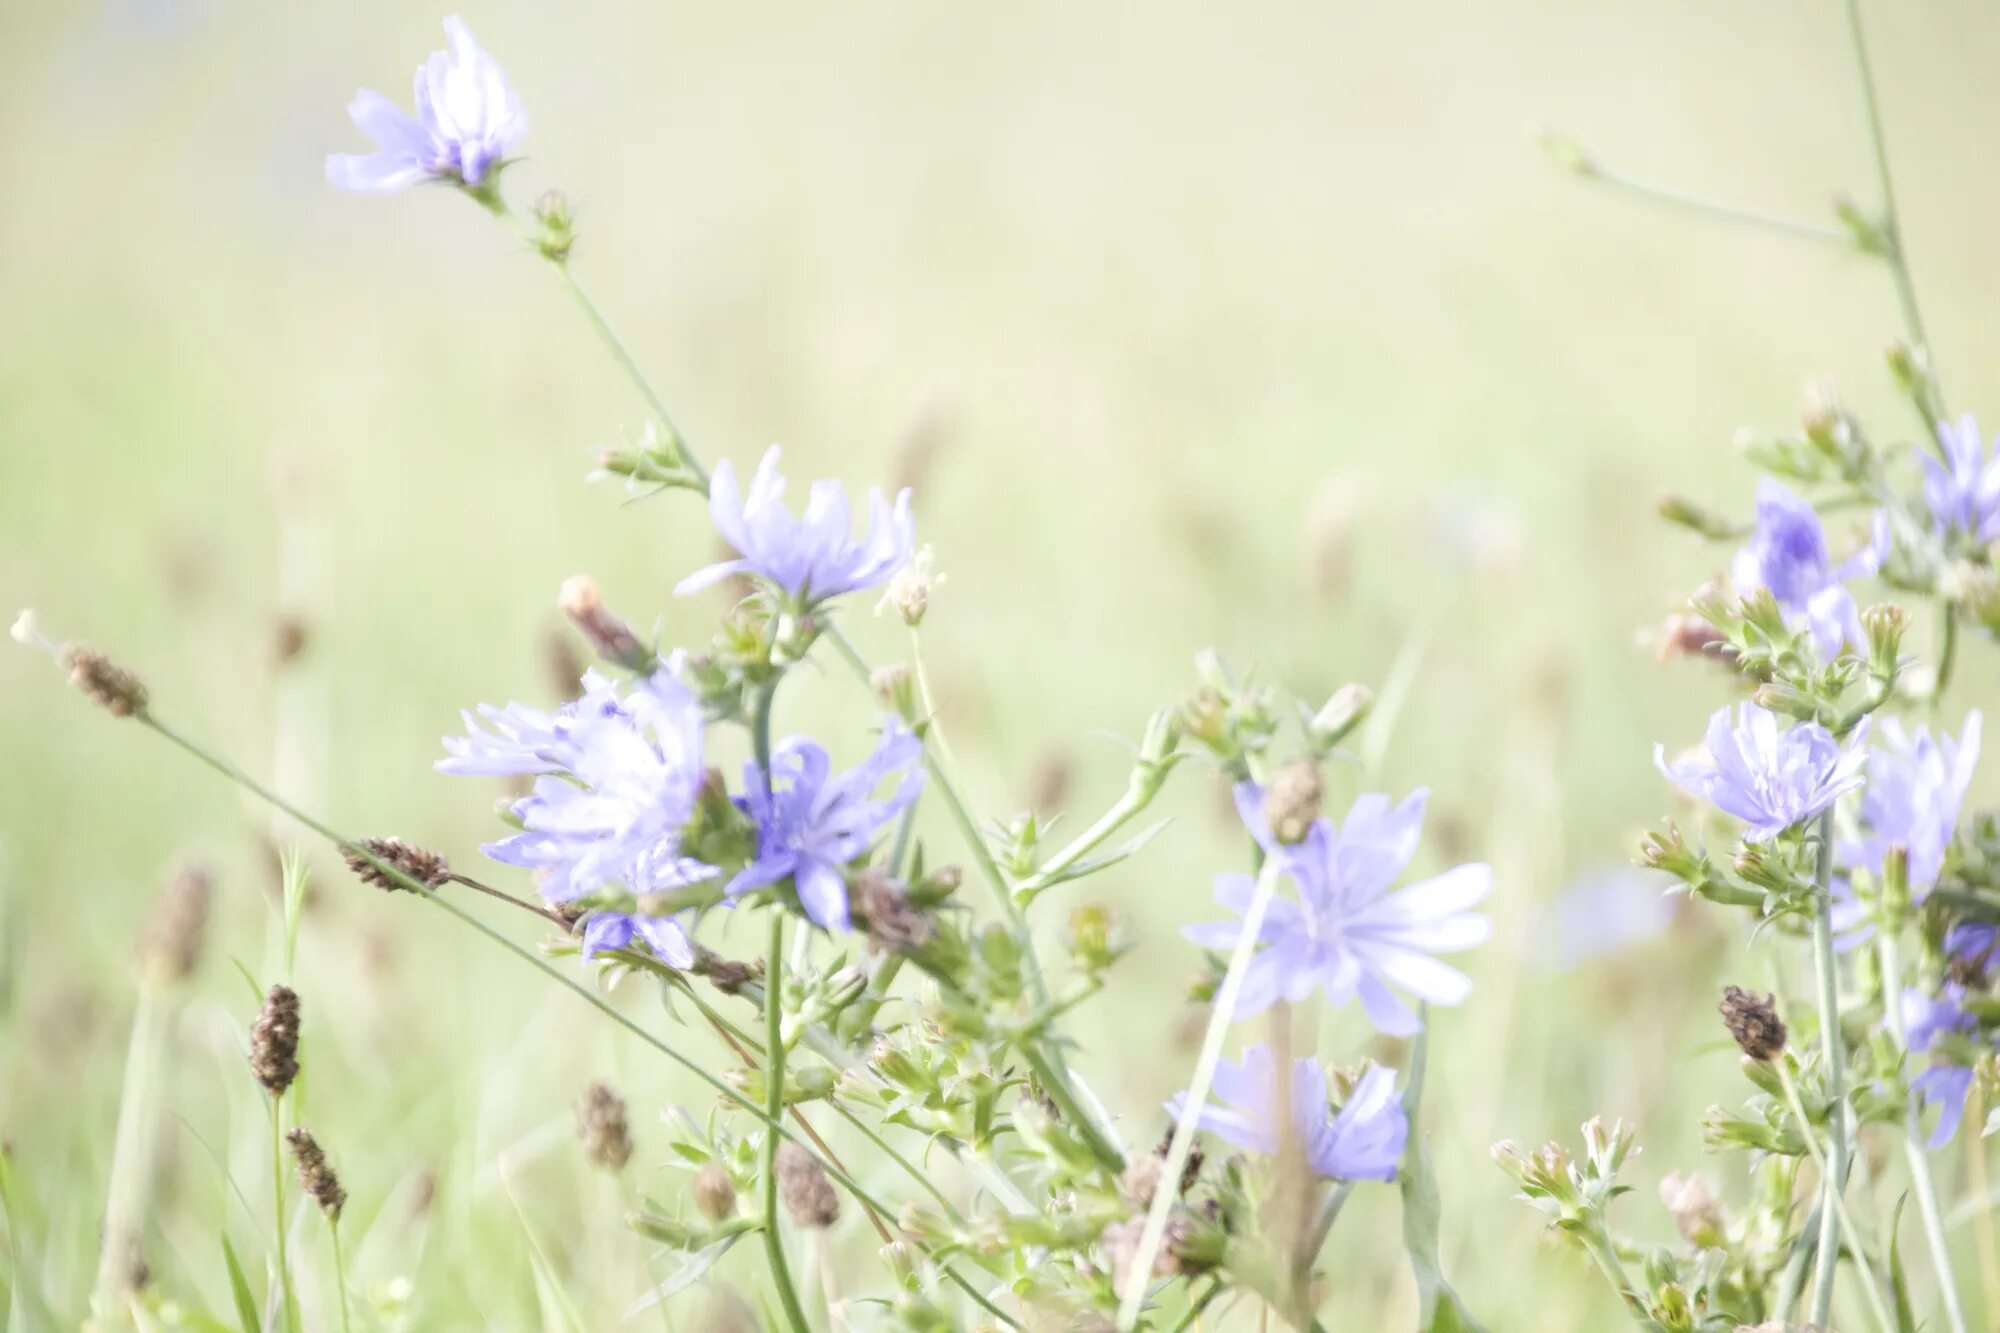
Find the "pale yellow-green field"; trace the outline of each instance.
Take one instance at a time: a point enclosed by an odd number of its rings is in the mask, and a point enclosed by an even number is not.
[[[1567,1136],[1591,1112],[1634,1118],[1646,1149],[1620,1216],[1643,1236],[1671,1235],[1652,1182],[1699,1157],[1696,1117],[1743,1088],[1711,1015],[1715,985],[1764,975],[1713,910],[1687,912],[1658,942],[1570,969],[1549,965],[1547,904],[1567,883],[1628,858],[1637,832],[1670,808],[1649,747],[1693,739],[1724,683],[1693,666],[1657,667],[1637,637],[1722,560],[1651,519],[1664,489],[1748,508],[1734,430],[1792,422],[1808,379],[1825,374],[1887,435],[1908,429],[1878,366],[1899,322],[1886,272],[1849,252],[1656,209],[1561,176],[1532,141],[1553,124],[1631,172],[1821,221],[1836,190],[1876,196],[1842,17],[1832,0],[1364,4],[656,5],[474,5],[464,17],[509,69],[535,123],[510,193],[566,188],[582,215],[576,265],[709,459],[785,444],[793,473],[880,481],[935,439],[917,512],[948,576],[924,635],[948,725],[984,814],[1011,814],[1061,765],[1079,823],[1122,789],[1125,736],[1192,683],[1192,655],[1209,645],[1309,696],[1416,665],[1374,782],[1435,792],[1423,867],[1453,855],[1496,863],[1495,939],[1472,958],[1473,1001],[1437,1017],[1429,1134],[1443,1181],[1447,1270],[1493,1330],[1606,1329],[1619,1316],[1578,1259],[1549,1249],[1486,1155],[1494,1138]],[[713,544],[698,503],[582,484],[595,452],[644,412],[538,260],[475,208],[439,190],[367,201],[325,187],[322,154],[362,146],[342,110],[357,83],[403,96],[439,17],[421,6],[11,2],[0,9],[0,603],[112,650],[149,680],[160,709],[355,833],[404,833],[476,865],[493,792],[429,769],[463,704],[546,699],[555,588],[580,570],[667,642],[705,641],[717,603],[669,594]],[[0,653],[0,1119],[18,1203],[0,1269],[75,1321],[88,1290],[132,1005],[131,938],[175,858],[194,851],[220,864],[217,931],[194,1000],[178,1018],[150,1265],[164,1288],[224,1310],[223,1229],[256,1267],[268,1236],[262,1108],[239,1057],[252,996],[230,957],[267,976],[276,932],[264,816],[144,733],[93,712],[38,655]],[[614,1077],[640,1110],[638,1183],[672,1190],[654,1108],[709,1100],[536,976],[420,904],[363,890],[313,847],[319,889],[300,949],[309,1049],[304,1108],[347,1177],[356,1286],[382,1297],[407,1278],[414,1328],[539,1327],[529,1228],[590,1328],[609,1327],[648,1278],[616,1187],[582,1168],[568,1106],[587,1078]],[[1982,407],[2000,337],[1993,175],[2000,14],[1968,0],[1869,9],[1916,271],[1953,406]],[[1078,1012],[1079,1066],[1140,1140],[1191,1063],[1177,996],[1197,956],[1178,936],[1242,852],[1211,777],[1186,769],[1166,802],[1174,825],[1132,864],[1086,887],[1127,912],[1141,941],[1116,990]],[[1409,1328],[1413,1300],[1388,1189],[1361,1193],[1330,1246],[1331,1329]],[[784,721],[857,752],[867,715],[842,678],[794,692]],[[274,620],[288,598],[311,611],[309,650],[285,692],[272,686]],[[326,1320],[324,1230],[300,1222],[309,1321]],[[1995,658],[1983,643],[1962,664],[1965,699],[1990,699]],[[902,653],[901,629],[861,616],[855,633],[877,659]],[[1360,1054],[1367,1029],[1355,1012],[1331,1025],[1328,1054]],[[652,993],[633,985],[621,1003],[659,1025]],[[753,1282],[751,1246],[720,1271]]]

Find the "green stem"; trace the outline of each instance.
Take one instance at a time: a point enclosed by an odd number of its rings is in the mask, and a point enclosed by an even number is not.
[[[1904,1146],[1927,1242],[1938,1279],[1950,1333],[1966,1333],[1967,1326],[1950,1257],[1949,1246],[1922,1132],[1917,1100],[1913,1094],[1906,1096],[1904,1111]],[[1899,1048],[1907,1054],[1908,1042],[1899,1002],[1901,969],[1897,937],[1887,925],[1878,931],[1878,947],[1883,977],[1884,1008],[1892,1036]]]
[[[887,1216],[887,1209],[844,1170],[818,1153],[797,1133],[699,1063],[648,1031],[587,987],[555,968],[546,960],[395,867],[373,855],[277,795],[232,764],[172,728],[147,711],[135,719],[221,776],[302,824],[344,852],[353,852],[401,887],[440,908],[559,985],[698,1079],[734,1106],[759,1118],[765,1126],[813,1152],[830,1177],[863,1205]],[[941,1272],[973,1300],[1008,1327],[1019,1328],[1019,1322],[992,1303],[949,1265],[940,1264]]]
[[[1281,861],[1273,857],[1259,873],[1253,894],[1243,918],[1241,932],[1218,991],[1190,1085],[1184,1096],[1159,1177],[1162,1182],[1179,1181],[1195,1136],[1197,1119],[1205,1106],[1248,963],[1261,934],[1262,923],[1279,881]],[[1124,1282],[1116,1323],[1121,1333],[1134,1329],[1177,1193],[1172,1188],[1156,1188],[1129,1271],[1113,1278]]]
[[[1931,703],[1934,710],[1941,706],[1952,677],[1956,660],[1958,640],[1958,609],[1956,603],[1946,603],[1943,608],[1940,632],[1939,658],[1932,689]]]
[[[708,477],[662,399],[621,339],[575,277],[567,260],[553,260],[552,264],[600,340],[625,372],[667,432],[681,461],[700,481],[705,490]]]
[[[1149,791],[1135,786],[1128,789],[1120,799],[1086,830],[1022,881],[1018,891],[1025,896],[1031,896],[1045,888],[1057,877],[1095,849],[1149,806],[1158,789],[1158,783]]]
[[[1890,243],[1887,255],[1906,327],[1913,341],[1931,363],[1924,368],[1934,392],[1943,397],[1906,254],[1902,224],[1896,199],[1882,117],[1858,0],[1845,0],[1845,10],[1865,107],[1882,200],[1883,227]],[[1933,437],[1932,447],[1942,447]]]
[[[1849,248],[1854,247],[1854,238],[1843,230],[1689,192],[1604,167],[1593,161],[1578,173],[1586,179],[1595,181],[1651,202],[1731,223]]]
[[[160,990],[151,980],[142,980],[138,992],[114,1138],[96,1286],[90,1308],[106,1328],[125,1323],[137,1247],[148,1209],[147,1186],[153,1170],[149,1127],[153,1113],[153,1087],[165,1033]]]
[[[284,1178],[281,1096],[270,1096],[268,1100],[271,1135],[271,1154],[274,1209],[274,1249],[276,1269],[286,1328],[295,1332],[301,1327],[296,1295],[289,1273]]]
[[[1194,1301],[1179,1322],[1175,1324],[1172,1333],[1184,1333],[1221,1294],[1224,1289],[1220,1281],[1212,1279],[1203,1294]]]
[[[837,1114],[866,1138],[881,1152],[907,1174],[935,1200],[954,1223],[963,1224],[963,1215],[928,1175],[900,1153],[880,1134],[838,1100],[829,1099],[829,1103]]]
[[[1841,1029],[1830,898],[1833,833],[1831,808],[1820,819],[1817,832],[1819,842],[1815,878],[1817,906],[1812,929],[1819,1014],[1825,1065],[1826,1088],[1833,1103],[1829,1121],[1829,1168],[1823,1183],[1829,1206],[1822,1208],[1814,1279],[1811,1324],[1827,1327],[1839,1251],[1840,1221],[1836,1197],[1842,1192],[1848,1171],[1844,1043]]]
[[[351,1333],[351,1325],[347,1289],[346,1267],[337,1217],[330,1222],[337,1296],[339,1304],[342,1333]]]
[[[1849,1236],[1857,1267],[1862,1270],[1865,1278],[1863,1288],[1872,1314],[1883,1333],[1895,1333],[1896,1326],[1880,1287],[1875,1269],[1862,1249],[1859,1229],[1847,1208],[1842,1191],[1834,1190],[1829,1195],[1842,1225]],[[1782,1053],[1772,1065],[1778,1075],[1790,1109],[1796,1119],[1810,1156],[1824,1179],[1831,1179],[1832,1171],[1820,1149],[1787,1062],[1788,1056]]]
[[[920,654],[913,654],[913,661],[930,726],[924,745],[925,764],[959,833],[1022,950],[1023,966],[1030,995],[1039,1008],[1051,1000],[1025,918],[1004,870],[1000,867],[962,794],[947,758],[948,750],[938,729]],[[1070,1083],[1069,1073],[1059,1053],[1033,1044],[1026,1048],[1028,1059],[1052,1100],[1076,1128],[1100,1164],[1113,1175],[1124,1170],[1124,1156],[1114,1140],[1088,1115]],[[866,687],[872,669],[835,622],[825,625],[825,635]]]
[[[1613,1286],[1626,1310],[1637,1326],[1651,1333],[1662,1333],[1661,1326],[1646,1314],[1644,1304],[1628,1278],[1601,1222],[1593,1222],[1577,1239]]]
[[[762,1155],[762,1233],[771,1276],[787,1318],[795,1333],[808,1333],[810,1325],[792,1281],[779,1224],[780,1199],[776,1162],[778,1135],[765,1132]],[[775,1124],[783,1114],[784,1051],[779,977],[783,976],[785,912],[771,906],[767,974],[771,982],[766,989],[766,1118]]]

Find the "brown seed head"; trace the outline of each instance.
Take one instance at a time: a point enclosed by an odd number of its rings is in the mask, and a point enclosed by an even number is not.
[[[115,716],[126,717],[142,712],[148,703],[148,693],[142,681],[101,653],[81,644],[72,643],[63,646],[58,653],[59,664],[66,670],[72,683],[90,698]]]
[[[693,1184],[693,1192],[697,1208],[710,1222],[722,1222],[732,1216],[735,1210],[737,1197],[735,1189],[728,1172],[719,1162],[711,1160],[703,1165],[696,1175]]]
[[[870,949],[877,952],[907,953],[922,947],[934,936],[936,927],[932,915],[911,902],[906,892],[881,872],[871,868],[857,876],[854,886],[855,905],[864,921]]]
[[[838,1217],[839,1207],[838,1196],[818,1160],[804,1148],[788,1142],[777,1147],[776,1159],[779,1191],[788,1214],[795,1225],[818,1229],[829,1228]]]
[[[598,1081],[588,1086],[576,1104],[577,1132],[589,1159],[604,1170],[615,1173],[621,1171],[628,1162],[633,1150],[625,1102],[608,1082]]]
[[[577,575],[565,581],[559,593],[558,607],[592,646],[599,656],[608,661],[630,666],[644,662],[651,656],[630,626],[604,606],[598,585],[589,576]]]
[[[287,1132],[286,1138],[295,1159],[298,1177],[303,1191],[316,1202],[329,1220],[337,1221],[344,1205],[346,1193],[324,1153],[310,1132],[300,1126]]]
[[[394,837],[362,839],[343,850],[343,857],[350,870],[365,883],[389,891],[406,890],[406,885],[376,864],[378,862],[430,888],[439,887],[450,879],[451,873],[448,861],[442,854]]]
[[[1774,996],[1759,997],[1732,985],[1725,987],[1718,1009],[1728,1030],[1744,1053],[1754,1060],[1769,1061],[1784,1050],[1787,1038],[1786,1028],[1777,1014]]]
[[[299,1069],[297,1051],[300,1033],[300,1004],[298,995],[287,986],[278,983],[270,988],[264,1005],[251,1027],[249,1059],[254,1078],[274,1097],[282,1096],[296,1077]]]

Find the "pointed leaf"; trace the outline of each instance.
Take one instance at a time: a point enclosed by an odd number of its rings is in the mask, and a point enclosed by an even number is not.
[[[259,1323],[256,1304],[243,1269],[225,1231],[220,1237],[234,1306],[242,1333],[259,1333]]]
[[[1427,1007],[1419,1011],[1424,1023],[1412,1048],[1404,1102],[1411,1129],[1398,1179],[1403,1203],[1404,1240],[1419,1293],[1418,1333],[1485,1333],[1440,1271],[1438,1248],[1440,1202],[1437,1185],[1419,1127],[1419,1112],[1424,1083],[1429,1032]]]

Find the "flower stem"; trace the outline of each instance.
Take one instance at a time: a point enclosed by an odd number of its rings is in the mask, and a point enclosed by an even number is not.
[[[1913,1187],[1951,1333],[1966,1333],[1967,1327],[1950,1258],[1949,1247],[1921,1129],[1916,1098],[1909,1093],[1904,1108],[1904,1144]],[[1883,976],[1884,1008],[1891,1034],[1899,1048],[1907,1054],[1908,1042],[1899,1001],[1901,969],[1896,933],[1886,926],[1878,931],[1878,948]]]
[[[1247,965],[1260,937],[1262,924],[1280,877],[1283,861],[1272,857],[1261,870],[1243,919],[1242,930],[1218,990],[1195,1070],[1174,1127],[1159,1177],[1162,1182],[1178,1181],[1193,1144],[1198,1116],[1206,1103]],[[1155,1190],[1129,1271],[1122,1275],[1123,1287],[1117,1318],[1119,1333],[1129,1333],[1134,1328],[1177,1193],[1168,1187]]]
[[[135,717],[137,721],[250,794],[281,811],[343,851],[352,851],[402,888],[430,902],[564,988],[701,1081],[732,1105],[761,1119],[766,1127],[807,1147],[801,1136],[698,1062],[654,1035],[607,1001],[533,952],[415,879],[294,806],[226,760],[160,720],[150,710]],[[1007,1327],[1020,1328],[1019,1321],[1000,1309],[948,1264],[939,1264],[944,1276]],[[838,1164],[820,1158],[829,1176],[865,1206],[884,1213],[885,1207]]]
[[[348,1299],[346,1270],[338,1220],[334,1219],[330,1224],[334,1262],[336,1289],[339,1306],[342,1333],[352,1333]]]
[[[1954,603],[1945,603],[1942,612],[1938,660],[1931,692],[1931,704],[1934,711],[1941,707],[1955,667],[1958,639],[1958,606]]]
[[[289,1273],[283,1159],[283,1137],[281,1107],[282,1096],[270,1096],[268,1100],[271,1137],[271,1157],[274,1215],[274,1250],[277,1282],[281,1296],[285,1328],[295,1331],[301,1327],[296,1295]]]
[[[664,402],[619,336],[576,278],[567,259],[549,261],[601,341],[632,382],[666,431],[680,460],[700,481],[704,490],[708,481],[707,473],[695,456]]]
[[[1876,1272],[1862,1251],[1859,1230],[1845,1204],[1843,1194],[1836,1190],[1830,1196],[1841,1223],[1849,1235],[1857,1266],[1866,1278],[1863,1287],[1872,1314],[1883,1333],[1895,1333],[1896,1325],[1880,1288]],[[1814,1135],[1785,1055],[1781,1054],[1773,1064],[1785,1092],[1789,1108],[1799,1123],[1801,1134],[1811,1157],[1824,1179],[1831,1178],[1832,1173]]]
[[[766,1128],[762,1154],[762,1233],[772,1280],[789,1323],[796,1333],[808,1333],[810,1326],[791,1278],[779,1224],[780,1204],[776,1162],[778,1135]],[[781,1031],[780,978],[783,973],[785,912],[774,906],[767,909],[771,918],[767,971],[770,983],[766,988],[766,1119],[777,1124],[783,1112],[784,1048]]]
[[[1827,1088],[1833,1103],[1828,1129],[1830,1165],[1822,1186],[1829,1205],[1821,1211],[1811,1323],[1825,1328],[1830,1313],[1839,1248],[1840,1222],[1836,1198],[1842,1192],[1848,1170],[1844,1047],[1840,1021],[1837,974],[1832,941],[1830,881],[1832,862],[1832,812],[1830,808],[1819,820],[1816,874],[1816,911],[1812,927],[1817,993]]]
[[[153,1084],[160,1065],[166,1029],[163,1020],[164,997],[150,980],[141,980],[133,1021],[113,1146],[96,1288],[91,1299],[91,1309],[104,1328],[122,1326],[144,1220],[148,1212],[147,1186],[153,1172],[152,1149]]]
[[[1099,819],[1020,883],[1019,892],[1026,896],[1036,893],[1096,848],[1147,808],[1158,788],[1148,792],[1135,786],[1127,790]]]
[[[1637,1325],[1650,1333],[1661,1333],[1661,1326],[1646,1314],[1644,1304],[1626,1274],[1602,1222],[1596,1221],[1577,1235],[1579,1242],[1614,1288],[1622,1304]]]
[[[1854,246],[1854,238],[1845,231],[1818,223],[1792,218],[1749,206],[1712,198],[1648,180],[1605,167],[1593,160],[1579,175],[1650,202],[1736,224],[1849,248]]]
[[[1906,327],[1913,342],[1929,357],[1931,350],[1908,262],[1879,102],[1860,12],[1859,0],[1845,0],[1845,10],[1868,123],[1882,200],[1882,225],[1890,243],[1887,255]],[[1943,393],[1933,364],[1925,368],[1933,391],[1941,398]],[[1934,437],[1933,447],[1941,447]]]

